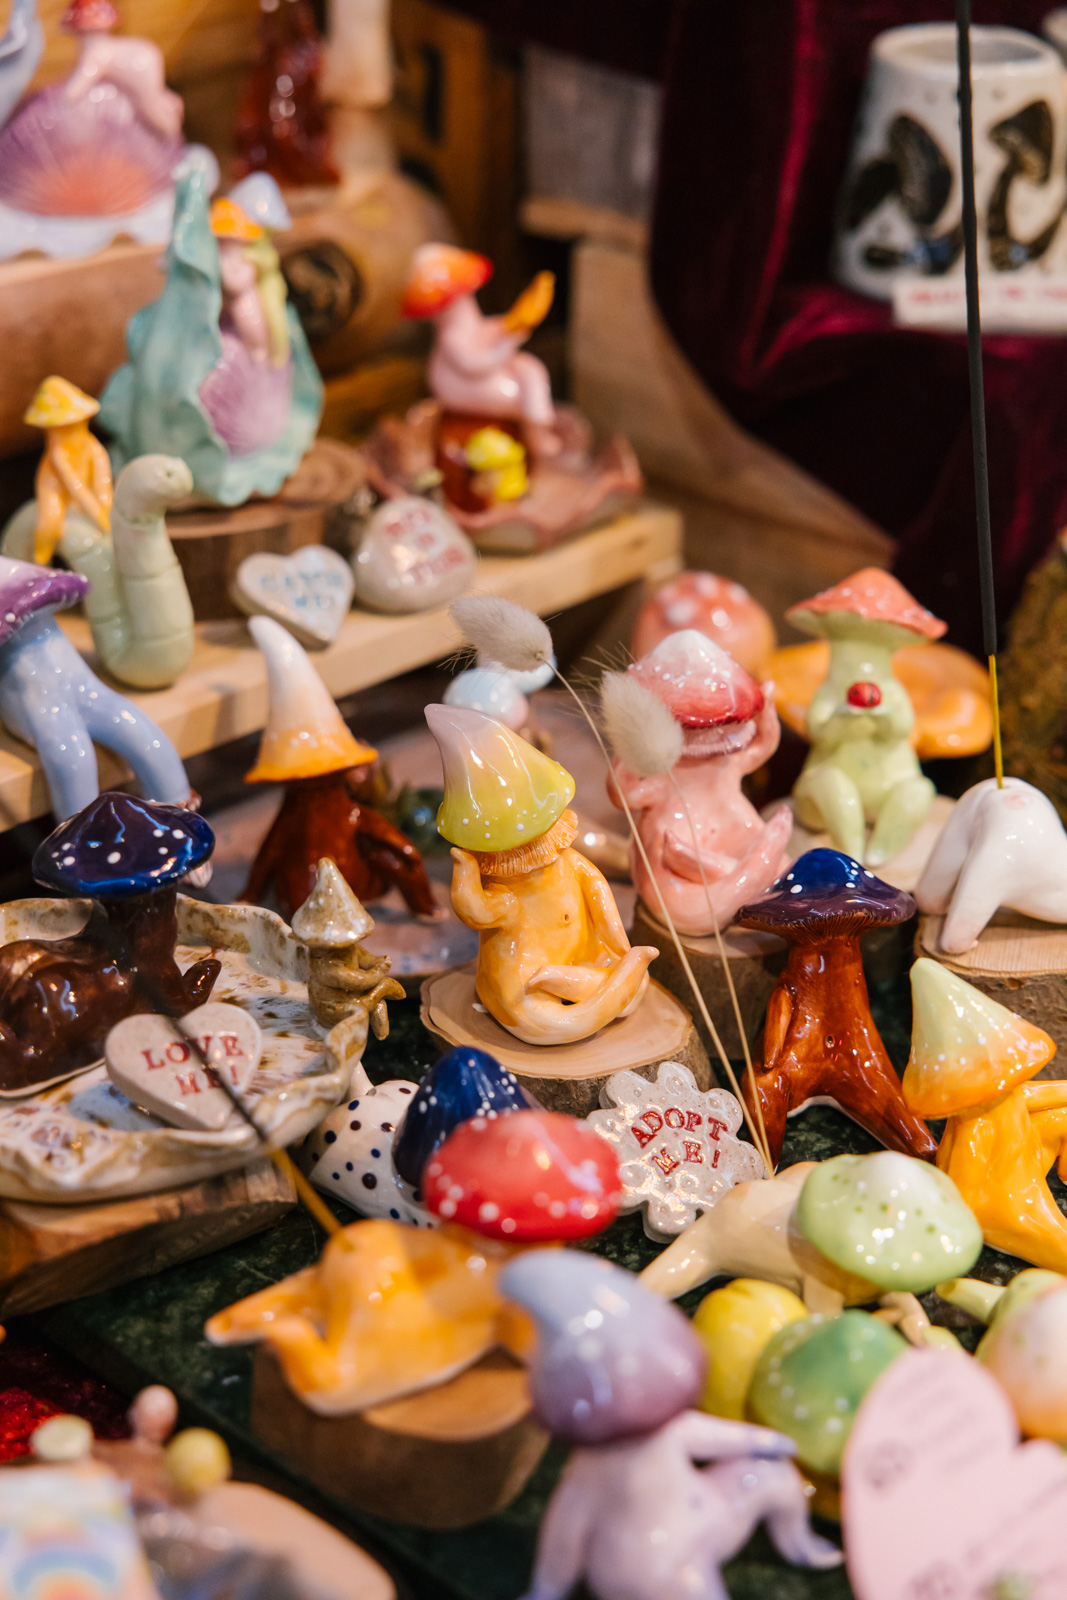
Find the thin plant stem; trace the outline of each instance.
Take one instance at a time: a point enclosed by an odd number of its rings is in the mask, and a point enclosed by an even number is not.
[[[683,810],[689,830],[721,964],[730,996],[745,1061],[746,1072],[752,1096],[753,1111],[761,1133],[760,1152],[771,1170],[774,1165],[766,1132],[755,1069],[743,1021],[733,976],[712,898],[704,864],[700,852],[694,821],[685,796],[672,769],[668,775],[676,796]]]
[[[732,1089],[738,1101],[755,1146],[766,1166],[768,1178],[773,1176],[773,1170],[760,1140],[758,1128],[748,1108],[732,1065],[727,1055],[693,972],[683,945],[642,842],[631,810],[624,794],[617,788],[621,805],[627,820],[635,847],[656,890],[661,915],[669,931],[680,961],[702,1017]],[[611,758],[599,729],[578,693],[556,666],[553,673],[573,699],[592,732],[611,772]]]

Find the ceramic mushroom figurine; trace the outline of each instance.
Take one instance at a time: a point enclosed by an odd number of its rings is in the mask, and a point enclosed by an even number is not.
[[[869,930],[904,923],[914,912],[913,897],[888,885],[840,851],[817,848],[801,856],[763,896],[740,910],[738,924],[782,937],[789,946],[787,964],[770,999],[756,1078],[763,1119],[773,1160],[781,1154],[787,1116],[815,1097],[828,1098],[887,1147],[932,1160],[937,1147],[927,1127],[906,1100],[871,1016],[860,951],[860,937]],[[752,1093],[745,1079],[746,1099]]]
[[[806,828],[828,831],[835,846],[855,859],[877,867],[903,849],[926,816],[935,793],[933,784],[922,775],[911,741],[915,715],[909,697],[892,673],[891,656],[901,645],[940,638],[947,626],[918,604],[892,576],[871,567],[787,611],[787,619],[803,631],[817,634],[831,643],[828,676],[811,701],[807,717],[811,750],[792,794],[797,818]],[[874,823],[869,843],[866,837],[866,822]]]
[[[476,993],[495,1021],[528,1044],[554,1044],[582,1040],[637,1007],[647,985],[647,968],[658,952],[652,947],[631,947],[604,876],[571,846],[579,825],[569,806],[575,787],[570,774],[502,724],[476,711],[430,704],[425,717],[442,753],[445,791],[437,829],[453,846],[452,904],[461,921],[480,932]]]
[[[264,656],[268,677],[268,718],[257,761],[245,782],[285,783],[282,805],[254,860],[241,899],[259,904],[270,893],[290,920],[314,888],[320,858],[328,855],[359,901],[374,900],[396,886],[412,913],[433,917],[437,905],[420,856],[414,845],[377,810],[362,801],[377,753],[353,737],[305,651],[286,629],[268,617],[249,618],[248,627]]]
[[[955,1279],[938,1285],[937,1295],[990,1325],[975,1351],[976,1358],[989,1369],[1010,1398],[1022,1433],[1028,1436],[1062,1441],[1067,1435],[1067,1277],[1041,1268],[1020,1272],[1006,1287],[972,1279]]]
[[[766,823],[741,791],[742,778],[760,768],[778,748],[779,726],[773,700],[726,652],[696,629],[688,629],[668,635],[628,671],[666,705],[683,729],[683,757],[670,773],[642,778],[615,759],[612,779],[632,810],[660,892],[680,932],[706,937],[713,932],[712,913],[720,930],[728,924],[741,906],[763,892],[785,868],[793,817],[788,806],[781,806]],[[631,851],[632,878],[645,904],[658,916],[660,901],[639,852]]]
[[[107,1034],[116,1023],[136,1012],[153,1012],[163,1002],[171,1016],[181,1016],[207,1001],[222,965],[215,957],[204,958],[183,973],[175,964],[177,886],[212,853],[215,839],[208,824],[194,812],[178,807],[151,803],[120,793],[106,793],[51,834],[36,850],[32,868],[38,881],[58,893],[92,898],[102,910],[102,920],[91,920],[80,935],[52,941],[23,939],[0,946],[0,1088],[24,1088],[71,1073],[100,1059]]]
[[[179,179],[162,296],[135,314],[127,330],[128,362],[112,376],[101,398],[101,421],[115,440],[112,454],[122,463],[147,454],[178,455],[190,466],[197,496],[223,506],[242,506],[252,494],[275,495],[314,441],[322,409],[323,387],[294,309],[287,299],[276,253],[263,227],[251,220],[231,198],[209,205],[209,185],[203,172],[194,168]]]
[[[903,1085],[906,1102],[918,1115],[949,1119],[936,1156],[939,1168],[953,1180],[990,1245],[1051,1271],[1067,1272],[1067,1221],[1045,1181],[1050,1167],[1057,1162],[1061,1177],[1067,1170],[1067,1082],[1030,1083],[1057,1048],[1049,1036],[930,959],[921,957],[911,968],[913,1007],[912,1047]]]
[[[1019,778],[1005,777],[1001,786],[994,777],[976,784],[961,797],[937,838],[914,894],[920,911],[945,917],[938,943],[947,953],[961,953],[971,948],[997,910],[1004,906],[1041,921],[1067,924],[1067,834],[1056,808],[1044,794]]]
[[[742,1548],[762,1521],[781,1556],[800,1565],[825,1569],[842,1564],[841,1551],[810,1529],[803,1482],[789,1458],[794,1445],[779,1433],[692,1410],[703,1389],[705,1365],[703,1349],[682,1313],[649,1295],[629,1273],[589,1255],[563,1251],[531,1253],[510,1264],[500,1276],[501,1289],[535,1319],[538,1340],[529,1371],[535,1409],[546,1428],[574,1448],[542,1522],[532,1582],[525,1600],[563,1600],[582,1578],[597,1600],[659,1600],[684,1594],[714,1600],[726,1595],[719,1568]]]
[[[54,813],[62,819],[84,808],[99,793],[94,739],[127,761],[148,798],[180,805],[189,799],[190,787],[180,757],[160,728],[137,706],[98,679],[56,623],[52,614],[83,599],[90,585],[84,577],[0,556],[0,718],[9,731],[37,749],[46,776]]]
[[[777,641],[774,625],[768,613],[741,584],[708,571],[683,571],[660,588],[640,609],[629,644],[634,660],[642,659],[670,634],[692,628],[708,637],[760,683],[769,676],[768,665]]]
[[[183,101],[165,86],[163,54],[150,40],[112,35],[120,18],[110,0],[72,0],[62,15],[61,27],[80,40],[79,61],[70,76],[30,94],[16,107],[10,95],[16,83],[24,87],[33,73],[32,42],[38,35],[28,28],[23,40],[5,38],[15,57],[4,64],[15,83],[0,80],[0,112],[6,119],[0,133],[0,256],[11,256],[30,249],[61,257],[81,257],[102,249],[121,233],[147,244],[165,240],[173,201],[173,171],[183,159],[197,161],[217,179],[215,159],[201,147],[186,148],[181,140]]]

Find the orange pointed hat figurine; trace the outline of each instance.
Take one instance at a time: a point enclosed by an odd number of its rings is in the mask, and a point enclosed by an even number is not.
[[[652,947],[631,947],[606,879],[572,845],[579,825],[569,805],[575,786],[570,774],[504,725],[477,711],[435,704],[426,708],[427,721],[442,753],[446,795],[438,817],[438,829],[453,846],[452,902],[458,918],[481,935],[476,979],[479,999],[499,1025],[529,1044],[558,1044],[582,1040],[638,1005],[647,985],[647,968],[658,952]]]
[[[1052,1195],[1045,1178],[1054,1161],[1067,1171],[1067,1082],[1030,1082],[1055,1053],[1055,1044],[1046,1033],[991,999],[932,959],[920,958],[910,970],[914,1011],[911,1054],[902,1086],[907,1105],[920,1116],[949,1119],[936,1156],[938,1166],[951,1177],[977,1219],[987,1243],[1041,1267],[1067,1274],[1067,1220]]]
[[[436,316],[460,296],[473,294],[487,282],[492,273],[492,263],[482,255],[447,244],[431,243],[421,247],[415,252],[401,307],[404,317],[423,318]]]
[[[263,653],[268,675],[269,712],[256,764],[246,777],[245,782],[282,782],[320,776],[375,761],[378,752],[353,737],[330,694],[300,644],[279,624],[266,617],[252,617],[248,625]]]

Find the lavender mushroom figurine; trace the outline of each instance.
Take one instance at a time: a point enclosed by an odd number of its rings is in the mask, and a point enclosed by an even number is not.
[[[826,1569],[841,1564],[841,1552],[809,1528],[804,1484],[790,1459],[794,1446],[781,1433],[707,1415],[694,1409],[703,1391],[706,1363],[704,1348],[680,1311],[646,1291],[632,1275],[588,1254],[563,1250],[530,1252],[509,1263],[498,1280],[502,1293],[531,1314],[539,1337],[529,1372],[536,1413],[553,1434],[575,1447],[542,1524],[534,1575],[525,1600],[562,1600],[582,1578],[597,1600],[664,1600],[685,1595],[690,1600],[728,1600],[719,1567],[740,1550],[762,1520],[780,1554],[801,1565]]]
[[[184,808],[151,803],[110,791],[54,831],[36,850],[32,868],[38,881],[60,893],[91,897],[102,909],[77,936],[54,940],[20,939],[0,947],[0,1090],[22,1089],[68,1075],[100,1058],[109,1029],[124,1017],[164,1006],[171,1015],[182,1015],[207,1001],[222,966],[215,957],[203,959],[182,973],[175,963],[177,886],[214,848],[214,834],[204,819]]]
[[[89,804],[99,794],[94,738],[129,763],[147,798],[179,805],[189,800],[190,788],[181,759],[160,728],[129,700],[101,682],[55,622],[52,614],[84,598],[90,582],[76,573],[53,570],[0,555],[0,718],[9,731],[38,749],[56,816],[65,819]]]

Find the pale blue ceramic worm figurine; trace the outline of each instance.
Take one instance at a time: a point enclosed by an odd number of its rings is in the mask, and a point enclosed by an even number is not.
[[[85,577],[0,556],[0,718],[9,731],[38,749],[56,816],[60,821],[83,809],[100,793],[94,739],[129,763],[147,799],[175,804],[187,802],[191,792],[182,761],[162,730],[129,700],[98,679],[55,621],[52,613],[82,600],[90,586]]]
[[[693,1409],[703,1389],[706,1360],[701,1344],[679,1309],[653,1295],[629,1273],[587,1253],[554,1250],[527,1252],[505,1268],[499,1279],[500,1292],[532,1315],[539,1335],[529,1374],[535,1410],[545,1426],[574,1448],[543,1520],[529,1600],[562,1600],[582,1578],[597,1600],[729,1600],[718,1569],[741,1549],[762,1520],[781,1555],[806,1567],[840,1566],[842,1553],[810,1529],[803,1483],[790,1459],[794,1444],[779,1432],[711,1416]]]

